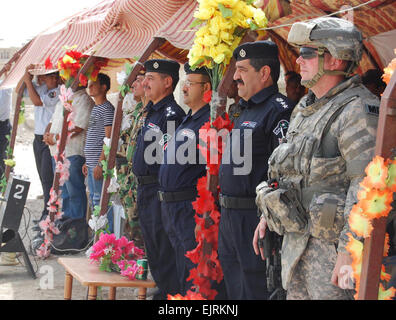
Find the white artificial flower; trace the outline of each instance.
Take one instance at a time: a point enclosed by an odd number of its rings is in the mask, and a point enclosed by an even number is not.
[[[101,229],[104,229],[108,222],[106,213],[105,215],[95,216],[91,216],[90,221],[89,219],[88,224],[93,231],[95,232]]]
[[[120,186],[117,182],[117,178],[116,177],[112,177],[108,188],[107,191],[109,193],[115,193],[119,190]]]
[[[123,100],[123,104],[122,109],[124,113],[132,112],[134,109],[137,103],[137,102],[134,98],[134,97],[133,93],[127,93]]]
[[[128,114],[124,116],[122,120],[121,127],[121,132],[126,130],[130,128],[132,125],[132,120]]]
[[[124,85],[126,78],[127,80],[127,75],[125,71],[121,71],[116,74],[117,78],[117,80],[118,84],[122,86],[123,85]]]
[[[111,143],[111,139],[106,137],[104,137],[103,141],[106,146],[110,148]]]
[[[264,0],[258,0],[253,3],[254,7],[258,8],[262,8],[264,4]]]

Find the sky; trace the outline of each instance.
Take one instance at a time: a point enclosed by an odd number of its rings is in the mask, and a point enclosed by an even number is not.
[[[38,34],[54,24],[86,8],[89,8],[103,1],[101,0],[1,0],[0,9],[0,40],[0,47],[5,48],[13,46],[19,47]]]

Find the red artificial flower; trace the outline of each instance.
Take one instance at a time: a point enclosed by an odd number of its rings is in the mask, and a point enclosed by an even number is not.
[[[212,90],[209,90],[205,92],[203,98],[204,102],[209,103],[210,103],[210,102],[212,98]]]
[[[88,82],[88,78],[83,74],[81,73],[79,77],[80,84],[85,87],[86,85],[87,87]]]
[[[50,57],[49,55],[45,61],[45,69],[52,69],[54,68],[50,58]]]

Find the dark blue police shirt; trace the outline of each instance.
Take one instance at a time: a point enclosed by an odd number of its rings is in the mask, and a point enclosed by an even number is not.
[[[157,175],[162,161],[163,151],[164,148],[171,137],[172,133],[167,133],[168,125],[173,126],[174,130],[179,126],[185,116],[185,112],[175,101],[173,94],[170,94],[154,105],[151,101],[146,107],[148,112],[144,123],[138,134],[136,144],[136,150],[133,157],[133,163],[132,167],[133,173],[137,176],[142,176]],[[150,164],[145,161],[145,151],[147,148],[151,148],[153,152],[147,152],[151,154],[150,161],[155,162]],[[149,141],[143,141],[146,134],[151,137]],[[162,151],[157,153],[157,150],[161,150]]]
[[[191,109],[181,124],[177,129],[175,135],[169,143],[164,153],[164,162],[161,166],[159,172],[160,190],[165,191],[183,191],[187,189],[196,189],[197,180],[206,174],[206,162],[197,146],[199,143],[199,130],[205,123],[209,121],[210,115],[210,107],[208,103],[193,115]]]
[[[241,114],[236,121],[232,132],[228,139],[226,148],[219,171],[219,182],[221,193],[225,195],[239,197],[255,197],[256,193],[255,189],[258,184],[267,179],[268,160],[272,152],[279,144],[281,139],[285,137],[289,119],[294,106],[293,102],[283,95],[279,93],[277,83],[262,90],[246,101],[241,98],[240,103],[242,109]],[[244,136],[252,136],[252,150],[246,150],[252,155],[251,158],[252,167],[250,173],[243,175],[235,175],[234,169],[243,167],[243,163],[237,164],[232,156],[230,157],[230,150],[237,150],[240,145],[238,155],[244,155]],[[234,130],[239,129],[240,134],[239,139]]]

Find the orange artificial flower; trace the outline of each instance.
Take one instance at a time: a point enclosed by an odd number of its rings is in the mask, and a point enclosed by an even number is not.
[[[396,58],[394,58],[388,65],[385,69],[384,67],[384,73],[382,77],[385,83],[388,84],[392,76],[394,71],[396,68]],[[396,48],[394,51],[396,55]]]
[[[350,213],[349,218],[349,224],[352,231],[356,233],[357,236],[366,238],[369,237],[373,229],[372,225],[370,221],[367,217],[363,215],[363,211],[358,205],[354,205]]]
[[[389,189],[383,190],[378,190],[374,189],[367,193],[367,197],[359,202],[361,208],[363,209],[364,213],[368,218],[373,219],[381,217],[386,217],[392,208],[391,204],[393,200],[393,194]]]
[[[387,187],[391,189],[392,192],[396,192],[396,160],[392,160],[388,159],[386,162],[386,163],[388,167],[388,175],[386,181]]]
[[[365,170],[365,171],[367,175],[364,179],[362,183],[364,187],[371,188],[369,189],[374,188],[381,189],[386,188],[386,180],[388,173],[388,169],[384,162],[383,158],[379,156],[376,156],[368,165]]]
[[[394,287],[388,288],[390,289],[385,290],[384,286],[381,284],[380,283],[379,288],[378,300],[392,300],[396,292],[396,290]]]

